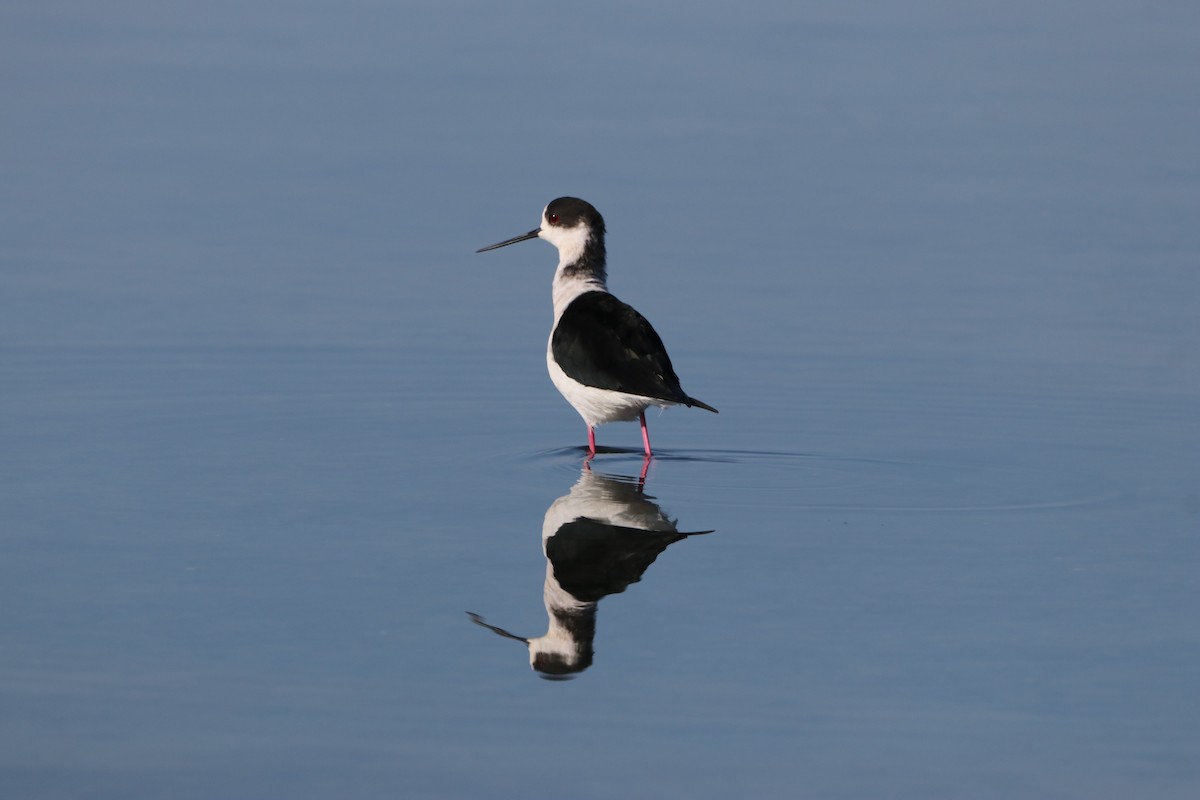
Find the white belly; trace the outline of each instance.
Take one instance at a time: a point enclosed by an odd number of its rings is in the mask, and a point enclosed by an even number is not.
[[[550,377],[556,388],[581,416],[589,427],[610,422],[635,420],[648,407],[654,405],[665,407],[675,404],[667,401],[584,385],[566,375],[553,359],[551,347],[547,347],[547,364]]]

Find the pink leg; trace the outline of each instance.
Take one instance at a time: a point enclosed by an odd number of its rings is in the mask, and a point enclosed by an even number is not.
[[[588,426],[588,439],[590,455],[594,456],[596,453],[596,446],[594,429],[592,426]]]
[[[652,454],[645,417],[644,411],[639,414],[639,418],[646,457],[648,458],[652,456]]]

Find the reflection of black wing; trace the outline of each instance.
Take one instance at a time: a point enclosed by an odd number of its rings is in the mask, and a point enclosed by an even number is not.
[[[554,359],[568,376],[584,385],[679,403],[692,404],[681,387],[661,339],[647,320],[637,311],[606,292],[595,291],[582,294],[568,305],[553,332],[551,345]]]
[[[639,581],[645,571],[669,545],[687,537],[687,533],[651,531],[611,525],[586,518],[578,518],[561,526],[545,543],[546,554],[553,567],[554,577],[565,591],[582,602],[597,602],[606,595],[620,593],[631,584]]]

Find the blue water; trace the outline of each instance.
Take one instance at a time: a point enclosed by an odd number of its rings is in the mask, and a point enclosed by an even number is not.
[[[569,7],[355,1],[335,4],[8,3],[0,12],[0,510],[0,796],[18,798],[505,797],[532,790],[583,797],[1193,798],[1200,790],[1200,588],[1200,245],[1200,12],[1187,3],[855,4],[851,6],[676,4]],[[590,199],[608,220],[611,289],[655,322],[688,392],[722,410],[650,413],[656,459],[644,465],[636,425],[601,427],[602,454],[584,462],[585,427],[544,374],[554,250],[537,241],[478,256],[474,249],[533,228],[546,201],[565,193]],[[569,641],[586,657],[571,681],[541,679],[529,651]]]

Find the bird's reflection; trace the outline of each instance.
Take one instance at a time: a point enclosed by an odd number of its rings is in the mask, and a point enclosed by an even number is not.
[[[598,601],[608,595],[619,593],[640,580],[647,569],[668,546],[687,537],[711,531],[683,533],[645,491],[645,469],[638,479],[594,473],[586,461],[579,479],[568,494],[555,500],[545,514],[542,532],[543,551],[547,559],[544,599],[550,625],[544,635],[527,639],[487,623],[477,614],[467,612],[475,623],[505,637],[526,643],[532,668],[542,677],[558,681],[571,678],[592,665]]]

